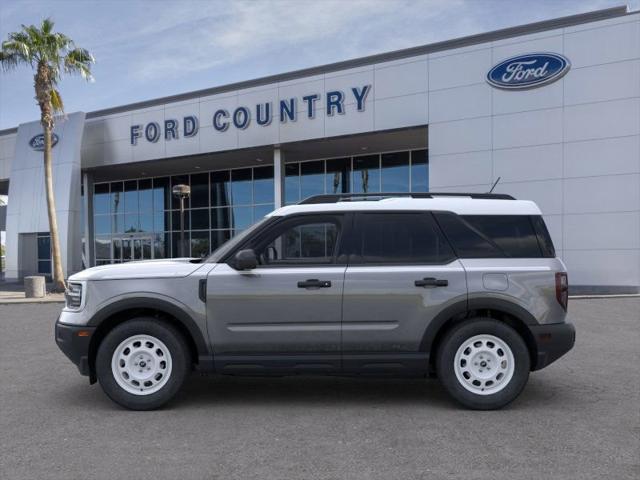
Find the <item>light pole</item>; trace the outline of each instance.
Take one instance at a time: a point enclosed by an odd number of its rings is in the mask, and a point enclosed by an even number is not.
[[[184,202],[190,195],[190,188],[188,185],[181,184],[173,186],[172,191],[173,195],[180,200],[180,241],[179,256],[184,257],[185,244],[185,240],[184,236],[185,232],[184,227]]]

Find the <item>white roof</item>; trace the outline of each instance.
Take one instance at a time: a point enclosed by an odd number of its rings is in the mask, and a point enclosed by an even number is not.
[[[463,215],[541,215],[541,211],[533,201],[523,200],[479,199],[464,196],[456,197],[440,197],[434,196],[434,198],[393,197],[376,200],[354,201],[341,201],[333,203],[300,204],[283,207],[273,212],[267,216],[284,216],[297,213],[334,211],[383,211],[406,210],[427,210],[448,211]]]

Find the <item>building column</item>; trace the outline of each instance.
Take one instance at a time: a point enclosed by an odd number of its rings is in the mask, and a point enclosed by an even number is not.
[[[84,193],[83,200],[83,207],[84,217],[81,221],[83,222],[84,237],[85,241],[83,250],[85,268],[89,268],[94,266],[94,260],[95,256],[94,247],[94,225],[93,208],[93,175],[86,172],[83,175],[83,189]]]
[[[285,205],[285,192],[284,188],[285,182],[285,161],[284,154],[278,145],[274,150],[273,165],[274,163],[274,200],[275,208],[277,209]]]

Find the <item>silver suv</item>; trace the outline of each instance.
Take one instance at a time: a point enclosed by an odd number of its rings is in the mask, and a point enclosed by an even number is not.
[[[505,194],[426,194],[322,195],[279,209],[221,246],[207,258],[145,261],[91,268],[70,277],[66,304],[56,324],[56,341],[61,349],[93,383],[98,382],[109,397],[122,406],[139,411],[158,408],[175,396],[191,370],[232,375],[290,375],[295,374],[424,376],[436,375],[449,394],[462,405],[475,409],[498,409],[515,399],[524,388],[530,371],[545,367],[571,349],[575,338],[574,326],[565,322],[568,294],[567,274],[563,262],[558,259],[538,207],[532,202],[516,200]]]

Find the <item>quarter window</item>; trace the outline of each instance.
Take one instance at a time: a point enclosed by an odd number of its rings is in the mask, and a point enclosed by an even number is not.
[[[454,259],[453,251],[442,235],[431,214],[421,212],[419,213],[394,213],[374,214],[364,213],[358,215],[356,231],[353,248],[353,263],[386,264],[442,264],[447,263]]]

